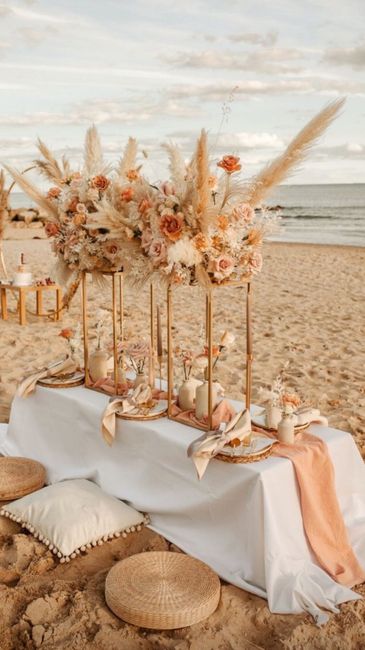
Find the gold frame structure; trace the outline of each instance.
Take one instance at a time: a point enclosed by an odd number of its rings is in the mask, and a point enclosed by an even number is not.
[[[113,373],[114,387],[118,386],[118,342],[124,342],[124,281],[123,270],[118,271],[110,271],[102,272],[102,276],[110,276],[112,280],[111,292],[112,296],[112,329],[113,351]],[[100,388],[94,386],[90,378],[89,363],[89,333],[88,320],[87,297],[87,276],[90,272],[84,271],[81,284],[82,294],[82,310],[84,354],[85,387],[95,391],[110,395],[110,393]],[[154,288],[152,284],[150,286],[150,328],[151,356],[154,361],[155,358],[155,336],[154,317],[155,303]],[[117,389],[113,392],[113,396],[117,396]]]
[[[214,285],[206,291],[206,341],[208,349],[208,365],[207,369],[208,385],[208,417],[207,424],[190,421],[187,423],[172,414],[172,408],[174,403],[173,394],[173,343],[172,336],[173,314],[172,295],[173,291],[170,284],[167,290],[167,338],[168,360],[168,415],[169,419],[206,431],[212,431],[213,407],[213,310],[214,304],[213,295],[215,291],[228,286],[247,287],[246,296],[245,312],[246,318],[246,363],[245,386],[245,405],[249,410],[251,405],[253,352],[252,343],[252,288],[250,280],[246,282],[234,283],[229,283],[215,287]]]

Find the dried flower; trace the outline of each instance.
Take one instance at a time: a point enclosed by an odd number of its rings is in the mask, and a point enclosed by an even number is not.
[[[183,216],[178,214],[170,213],[162,216],[160,222],[160,230],[170,241],[175,241],[181,237],[184,220]]]
[[[235,335],[227,330],[225,330],[222,336],[220,341],[220,345],[225,348],[228,348],[232,346],[235,341]]]
[[[208,365],[208,357],[204,354],[200,354],[195,357],[193,362],[193,366],[199,370],[203,370],[202,371],[206,369]]]
[[[165,243],[162,239],[156,239],[152,241],[148,250],[148,255],[152,260],[153,264],[157,265],[165,261],[167,256],[167,251]]]
[[[124,189],[123,189],[120,194],[122,200],[126,202],[127,203],[131,201],[132,201],[134,195],[134,191],[132,187],[128,187]]]
[[[127,179],[132,182],[138,180],[139,176],[139,171],[136,169],[131,169],[127,171],[125,175],[126,175]]]
[[[299,396],[295,393],[284,393],[281,397],[282,404],[285,406],[289,405],[293,407],[294,409],[300,406],[301,402],[301,400]]]
[[[143,198],[138,205],[138,210],[141,215],[143,215],[148,209],[152,207],[152,203],[151,202],[148,198]]]
[[[263,233],[262,230],[253,228],[248,232],[247,237],[247,244],[253,246],[258,246],[262,244],[263,237]]]
[[[193,244],[197,250],[203,252],[207,250],[209,246],[209,243],[207,237],[202,233],[198,233],[192,240]]]
[[[70,328],[63,328],[59,333],[58,335],[67,340],[71,339],[74,335],[74,330]]]
[[[77,211],[77,207],[79,204],[79,197],[73,197],[69,204],[68,203],[68,208],[67,208],[69,212],[75,212]]]
[[[251,224],[253,220],[255,215],[255,211],[250,205],[246,203],[242,203],[234,208],[232,214],[235,220],[243,222],[245,224]]]
[[[217,218],[218,228],[223,231],[227,230],[227,229],[229,225],[229,221],[226,215],[219,215]]]
[[[56,236],[59,232],[59,228],[56,223],[52,222],[46,222],[45,226],[45,230],[46,234],[48,237],[52,237]]]
[[[241,164],[239,164],[239,162],[240,158],[232,155],[225,155],[217,164],[217,166],[223,169],[227,174],[231,174],[235,172],[237,172],[241,170]]]
[[[54,186],[49,189],[47,193],[47,198],[51,199],[58,198],[60,195],[61,191],[59,187]]]
[[[260,252],[256,251],[254,251],[249,257],[248,262],[249,270],[255,273],[261,271],[262,265],[262,256]]]
[[[211,261],[209,269],[213,274],[215,279],[219,281],[222,281],[227,278],[231,275],[234,269],[234,260],[230,256],[222,254],[217,258]]]
[[[93,188],[98,190],[102,192],[106,190],[108,187],[110,183],[109,179],[108,179],[103,175],[97,175],[92,178],[90,182],[90,186]]]
[[[73,218],[73,222],[76,226],[80,226],[86,223],[86,215],[83,213],[76,212]]]

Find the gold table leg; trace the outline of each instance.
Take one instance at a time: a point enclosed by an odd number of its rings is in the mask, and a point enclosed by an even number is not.
[[[8,320],[7,301],[6,290],[5,288],[1,288],[1,307],[2,319],[4,320]]]
[[[26,293],[23,288],[19,288],[19,319],[20,325],[26,325]]]
[[[62,290],[59,288],[57,288],[56,291],[56,306],[55,321],[59,321],[61,317],[62,296]]]
[[[42,289],[38,288],[36,292],[36,312],[37,316],[42,316],[43,314],[43,298]]]

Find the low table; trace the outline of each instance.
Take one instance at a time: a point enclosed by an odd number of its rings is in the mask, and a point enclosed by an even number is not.
[[[207,563],[223,578],[233,584],[266,599],[272,612],[289,613],[309,612],[321,623],[328,618],[322,609],[336,611],[339,603],[360,598],[355,592],[336,583],[317,563],[310,549],[304,532],[297,484],[292,464],[288,459],[273,457],[252,464],[232,465],[215,459],[210,462],[203,479],[199,482],[192,461],[187,458],[187,447],[199,434],[196,429],[163,418],[148,422],[117,420],[116,440],[110,448],[101,436],[101,417],[108,400],[105,395],[79,387],[67,389],[49,389],[38,386],[35,393],[27,399],[15,397],[6,435],[0,445],[0,452],[6,455],[22,455],[38,460],[46,466],[50,483],[71,478],[90,478],[107,492],[128,502],[134,507],[151,515],[151,528],[191,555]],[[317,425],[309,427],[312,432],[326,440],[335,469],[337,492],[341,508],[354,550],[361,563],[365,565],[365,468],[351,434]]]
[[[60,312],[62,301],[62,290],[60,286],[56,284],[48,285],[40,285],[18,286],[11,284],[6,284],[0,283],[0,297],[2,320],[8,320],[7,299],[6,291],[14,291],[18,292],[19,302],[19,319],[20,325],[26,325],[26,298],[29,293],[36,293],[36,316],[47,316],[47,314],[43,312],[43,292],[49,290],[54,290],[56,293],[56,305],[54,315],[54,320],[56,321],[60,319]]]

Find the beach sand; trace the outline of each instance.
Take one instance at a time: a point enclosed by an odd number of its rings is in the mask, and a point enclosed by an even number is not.
[[[109,649],[245,650],[251,648],[335,649],[365,648],[365,602],[345,604],[324,628],[318,629],[308,616],[271,615],[265,601],[227,584],[222,584],[222,597],[218,610],[206,621],[187,629],[165,632],[141,630],[118,620],[104,604],[103,589],[106,573],[117,560],[143,550],[169,549],[169,543],[149,529],[108,543],[66,566],[57,563],[43,545],[8,520],[0,520],[0,650],[30,648]],[[258,401],[258,387],[269,384],[285,362],[290,361],[286,373],[290,387],[320,407],[332,426],[351,432],[365,459],[365,369],[363,344],[365,333],[365,248],[274,243],[266,245],[264,269],[253,285],[254,373],[253,402]],[[10,313],[8,322],[0,321],[0,421],[6,421],[17,382],[24,373],[51,361],[67,351],[67,343],[58,335],[62,327],[73,327],[80,317],[80,303],[77,295],[60,324],[29,315],[29,325],[20,327],[15,313],[16,301],[9,298]],[[217,376],[229,396],[240,398],[244,383],[244,289],[232,288],[215,291],[215,330],[219,336],[226,328],[237,335],[235,346],[217,365]],[[204,298],[199,290],[178,289],[174,295],[175,343],[199,345],[203,320]],[[10,275],[18,262],[19,252],[24,252],[37,279],[50,275],[53,263],[48,242],[40,240],[4,241],[4,252]],[[147,288],[136,298],[136,292],[127,290],[125,304],[126,329],[129,337],[148,333],[148,292]],[[91,291],[91,314],[104,303],[104,292],[94,286]],[[164,294],[161,290],[157,296],[165,316]],[[365,586],[357,590],[365,595]]]

